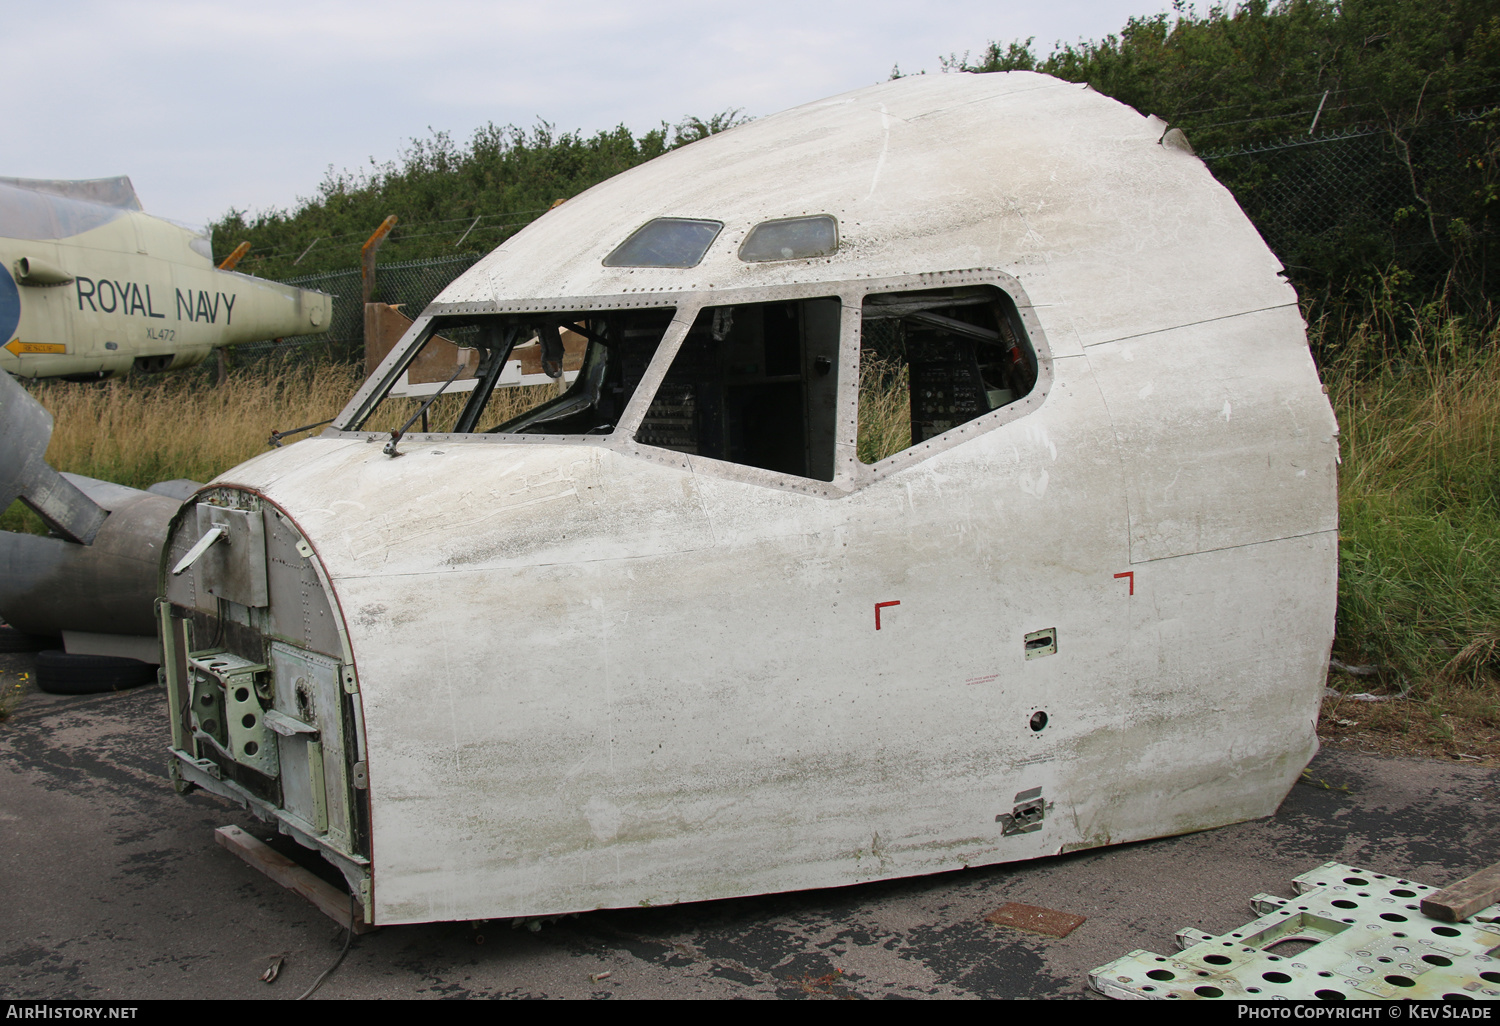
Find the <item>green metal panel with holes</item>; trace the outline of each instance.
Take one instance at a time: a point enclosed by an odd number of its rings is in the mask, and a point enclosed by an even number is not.
[[[1232,932],[1215,936],[1188,929],[1178,933],[1179,954],[1167,957],[1139,949],[1089,973],[1090,986],[1109,997],[1133,999],[1342,1000],[1400,999],[1493,1000],[1500,996],[1500,905],[1493,905],[1456,924],[1444,923],[1421,914],[1419,902],[1433,887],[1332,862],[1294,879],[1295,899],[1259,894],[1250,901],[1259,918]]]

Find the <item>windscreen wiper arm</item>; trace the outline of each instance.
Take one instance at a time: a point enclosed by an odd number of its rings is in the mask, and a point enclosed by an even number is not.
[[[450,377],[400,428],[391,432],[391,439],[383,449],[383,453],[393,458],[403,454],[396,450],[398,444],[407,430],[419,417],[423,416],[440,395],[451,385],[466,368],[467,361],[458,364]]]

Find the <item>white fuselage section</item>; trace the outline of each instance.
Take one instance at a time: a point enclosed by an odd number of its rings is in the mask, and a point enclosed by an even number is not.
[[[307,568],[269,559],[269,606],[228,615],[250,633],[279,622],[277,574],[312,574],[340,629],[304,646],[347,668],[348,781],[336,799],[366,811],[367,829],[330,839],[180,752],[188,779],[241,799],[323,849],[362,887],[368,918],[384,923],[547,914],[838,885],[1012,860],[1211,827],[1271,813],[1310,758],[1334,619],[1337,429],[1310,358],[1295,296],[1253,228],[1194,156],[1158,144],[1164,126],[1094,93],[1035,74],[906,79],[790,111],[679,150],[567,202],[485,259],[438,298],[326,434],[247,462],[213,483],[203,502],[244,509],[308,547]],[[599,434],[409,434],[394,458],[362,423],[437,319],[670,306],[672,321],[619,420]],[[639,429],[704,309],[838,299],[833,471],[805,477],[641,442]],[[1007,296],[1036,364],[1031,392],[872,465],[856,459],[862,344],[873,296],[984,287]],[[693,268],[610,268],[602,260],[644,221],[659,215],[718,219],[724,234]],[[839,219],[839,250],[828,258],[754,264],[735,257],[749,228],[769,219],[824,212]],[[166,585],[174,616],[204,632],[216,607],[188,572]],[[202,533],[184,513],[165,559],[172,565]]]

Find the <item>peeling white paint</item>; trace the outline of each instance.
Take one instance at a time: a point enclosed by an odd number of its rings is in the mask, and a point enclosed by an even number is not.
[[[1022,493],[1036,499],[1042,499],[1045,495],[1050,475],[1046,469],[1041,469],[1034,475],[1028,472],[1024,472],[1018,476],[1017,482]]]
[[[603,844],[613,841],[619,833],[623,817],[622,810],[603,798],[595,797],[589,800],[584,812],[595,839]]]
[[[1049,435],[1044,424],[1035,420],[1026,422],[1027,438],[1047,449],[1051,462],[1057,462],[1058,456],[1057,447]]]

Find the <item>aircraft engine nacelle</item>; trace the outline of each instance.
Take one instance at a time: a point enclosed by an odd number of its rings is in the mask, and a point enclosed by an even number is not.
[[[29,257],[21,257],[14,263],[15,277],[18,284],[27,285],[61,285],[69,283],[74,280],[72,275],[42,260]]]

